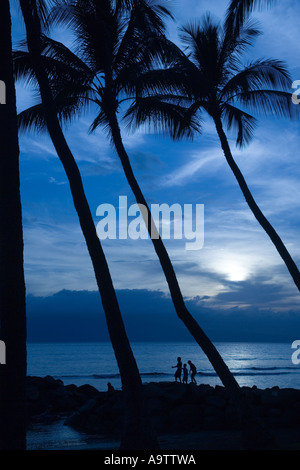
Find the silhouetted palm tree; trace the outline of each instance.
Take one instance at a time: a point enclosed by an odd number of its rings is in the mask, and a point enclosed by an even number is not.
[[[135,126],[149,122],[158,130],[170,132],[173,138],[192,137],[195,133],[200,132],[204,111],[212,118],[226,159],[254,216],[270,238],[287,267],[296,285],[300,291],[300,274],[298,268],[278,234],[259,208],[248,186],[242,173],[234,159],[224,129],[224,124],[229,129],[237,129],[237,145],[242,148],[251,140],[257,120],[250,114],[252,110],[266,115],[292,117],[298,110],[292,103],[290,89],[292,80],[282,61],[271,59],[261,59],[253,61],[245,66],[243,62],[243,55],[248,46],[252,45],[254,40],[261,32],[249,18],[249,13],[256,2],[235,0],[229,5],[224,25],[214,22],[209,14],[204,16],[202,21],[193,23],[181,29],[181,39],[186,48],[185,53],[178,49],[178,57],[164,69],[151,71],[139,78],[138,97],[128,111],[127,116]]]
[[[25,391],[26,369],[26,323],[25,290],[23,263],[23,245],[22,212],[20,197],[19,164],[19,152],[16,101],[13,72],[10,7],[9,0],[1,0],[0,5],[0,78],[5,84],[6,90],[6,104],[0,104],[0,339],[5,342],[6,350],[6,364],[0,364],[0,450],[24,450],[26,446],[26,408]]]
[[[119,3],[106,0],[88,1],[79,0],[74,2],[66,1],[55,12],[57,17],[72,26],[77,37],[78,57],[63,45],[43,36],[43,61],[44,69],[51,77],[51,83],[56,111],[61,121],[69,120],[89,99],[99,107],[99,113],[92,126],[93,130],[102,125],[107,129],[120,158],[127,178],[138,203],[148,208],[148,216],[145,221],[150,234],[153,223],[149,209],[133,173],[127,153],[123,145],[117,116],[121,103],[135,91],[140,74],[152,66],[152,61],[166,54],[170,57],[173,53],[173,49],[163,35],[163,24],[159,20],[158,13],[168,14],[165,9],[151,10],[147,1],[133,1],[130,17],[124,20],[124,12],[119,7]],[[242,398],[238,384],[214,346],[187,309],[170,259],[160,237],[152,240],[166,278],[177,314],[205,353],[225,386],[230,392],[240,405]],[[21,125],[26,128],[36,125],[41,129],[45,126],[44,112],[38,104],[20,115]],[[25,52],[17,52],[16,57],[17,72],[31,77],[32,71]],[[241,410],[249,418],[249,410],[242,405]]]
[[[149,449],[158,447],[157,439],[152,433],[139,372],[126,332],[106,259],[99,239],[85,194],[79,170],[62,131],[57,114],[57,110],[53,98],[51,83],[47,74],[47,70],[44,66],[42,54],[42,42],[41,19],[45,20],[47,12],[47,6],[45,2],[33,0],[19,0],[26,28],[29,57],[32,68],[32,77],[38,84],[42,102],[43,114],[48,131],[58,155],[62,163],[68,178],[75,208],[77,212],[82,230],[92,262],[98,287],[101,297],[110,337],[120,372],[125,402],[125,430],[122,437],[121,448],[134,449]]]
[[[154,221],[144,196],[133,172],[128,155],[123,144],[118,118],[119,109],[124,100],[129,99],[136,86],[137,77],[146,69],[150,69],[154,60],[159,60],[165,54],[173,54],[172,48],[168,48],[169,43],[164,35],[164,26],[160,18],[161,13],[168,14],[167,10],[159,8],[153,9],[152,2],[137,0],[133,2],[126,20],[126,11],[119,9],[119,4],[110,0],[65,1],[55,9],[55,19],[62,21],[71,26],[77,40],[78,55],[74,54],[62,44],[45,37],[43,38],[44,44],[45,67],[51,71],[55,90],[56,107],[62,120],[71,119],[73,114],[90,99],[99,107],[98,114],[91,127],[92,131],[102,126],[106,129],[121,161],[127,180],[135,196],[137,203],[147,208],[147,214],[142,210],[146,225],[166,279],[174,306],[177,314],[206,355],[224,385],[234,393],[239,393],[239,385],[213,344],[187,309],[171,260],[158,232],[153,236]],[[38,105],[22,113],[20,120],[22,127],[29,127],[33,124],[43,127],[43,116]],[[25,53],[19,52],[16,55],[16,64],[20,73],[31,73]],[[82,74],[82,78],[78,81],[78,75]],[[91,75],[94,79],[89,83]]]

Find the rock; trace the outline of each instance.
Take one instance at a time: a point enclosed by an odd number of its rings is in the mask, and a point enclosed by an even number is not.
[[[204,385],[194,386],[196,385],[189,384],[187,389],[187,393],[186,400],[188,403],[200,405],[204,403],[205,401],[205,397],[213,393],[213,388],[208,385],[208,386]]]
[[[66,391],[66,393],[60,393],[54,396],[51,404],[49,408],[55,412],[68,412],[76,410],[78,407],[78,400],[71,394]]]
[[[203,418],[203,429],[208,430],[221,430],[225,426],[224,422],[221,418],[221,417],[214,415],[208,415]]]
[[[225,426],[231,429],[236,429],[240,427],[240,419],[237,410],[235,406],[231,404],[229,404],[225,409],[224,414]]]
[[[80,407],[78,411],[82,414],[86,414],[92,411],[94,411],[95,407],[97,404],[97,400],[95,399],[89,399],[84,405]]]
[[[46,376],[44,379],[44,383],[45,387],[49,390],[55,389],[60,386],[64,384],[63,383],[61,380],[53,378],[52,376]]]
[[[281,414],[281,410],[277,408],[270,408],[268,412],[268,421],[269,425],[274,426],[276,426],[277,423],[280,422]]]
[[[148,398],[160,398],[164,395],[163,394],[162,386],[161,386],[157,383],[147,383],[149,384],[144,385],[144,389],[145,397]]]
[[[72,427],[75,429],[82,429],[84,425],[82,417],[82,414],[78,411],[74,413],[66,418],[64,422],[64,425]]]
[[[85,385],[79,386],[76,391],[77,393],[82,394],[87,397],[97,397],[99,396],[101,392],[100,392],[94,387],[90,385],[86,384]]]
[[[32,383],[27,383],[26,388],[26,396],[27,400],[32,401],[37,401],[40,396],[40,392],[37,386],[36,386]]]
[[[185,404],[172,408],[169,414],[171,428],[173,431],[184,432],[186,431],[191,432],[201,428],[200,424],[202,424],[202,409],[200,406],[189,404]]]
[[[150,416],[152,428],[155,433],[161,434],[169,432],[171,426],[170,423],[168,415],[163,414],[161,415],[155,414]]]
[[[293,409],[289,408],[283,410],[280,416],[280,422],[281,422],[283,426],[292,427],[299,424],[298,416],[295,414]]]
[[[220,396],[216,395],[210,395],[205,398],[205,402],[213,407],[220,408],[222,409],[225,408],[226,404],[227,403],[225,399]]]
[[[184,384],[173,382],[175,383],[167,383],[163,384],[162,391],[162,396],[164,400],[168,401],[173,404],[177,404],[182,403],[184,402],[184,398],[187,396],[188,392],[188,387]]]
[[[261,404],[268,407],[272,407],[280,404],[282,400],[277,390],[266,390],[261,393]]]
[[[66,424],[78,430],[91,434],[98,433],[119,436],[124,425],[125,398],[122,391],[115,390],[110,396],[105,392],[100,392],[95,388],[89,385],[78,386],[74,385],[64,385],[61,381],[49,376],[43,378],[37,377],[28,377],[26,386],[27,402],[27,408],[29,420],[50,422],[58,417],[64,416]],[[234,402],[223,386],[212,387],[208,385],[183,384],[171,382],[145,384],[144,389],[151,421],[156,434],[190,432],[205,430],[240,429],[239,417]],[[300,421],[300,391],[292,389],[280,389],[276,387],[271,389],[261,390],[251,387],[242,387],[243,393],[251,408],[250,416],[258,414],[273,428],[285,427],[296,429]],[[250,432],[255,433],[254,427]]]
[[[166,414],[166,409],[168,408],[163,400],[156,398],[151,398],[147,400],[147,403],[149,414],[160,415]]]
[[[71,391],[69,392],[73,392],[77,391],[78,388],[79,387],[74,384],[68,384],[70,385],[65,385],[66,390]]]

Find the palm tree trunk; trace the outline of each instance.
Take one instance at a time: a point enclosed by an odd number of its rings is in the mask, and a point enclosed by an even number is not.
[[[177,315],[183,322],[193,337],[207,356],[209,360],[225,387],[232,391],[236,392],[240,387],[213,344],[192,316],[185,305],[181,290],[171,261],[162,240],[160,236],[151,238],[152,231],[151,230],[154,225],[150,210],[144,196],[134,175],[129,158],[123,144],[119,125],[116,116],[110,116],[110,125],[113,141],[122,164],[125,175],[138,204],[147,208],[148,220],[145,221],[146,226],[162,268],[170,291],[171,296]]]
[[[148,219],[145,215],[145,211],[141,210],[148,231],[165,276],[177,315],[186,327],[205,354],[231,397],[236,408],[240,419],[243,445],[245,449],[272,448],[276,448],[276,443],[268,428],[256,409],[252,407],[242,390],[219,353],[211,341],[190,313],[185,305],[184,301],[171,260],[163,243],[161,237],[153,238],[151,236],[154,223],[150,210],[134,175],[129,158],[123,144],[120,129],[116,115],[110,115],[110,126],[112,139],[122,164],[125,175],[138,204],[147,208]]]
[[[258,222],[268,235],[279,253],[292,277],[296,286],[300,291],[300,273],[295,263],[278,234],[270,223],[266,218],[256,203],[238,166],[235,161],[232,155],[226,135],[224,131],[220,117],[214,116],[214,120],[216,128],[221,144],[225,157],[236,179],[250,209]]]
[[[0,450],[26,450],[26,401],[25,397],[26,375],[26,325],[25,286],[23,264],[23,245],[22,212],[20,196],[19,165],[19,152],[15,88],[13,76],[11,32],[11,22],[9,0],[1,0],[0,5],[0,50],[1,78],[6,86],[6,104],[0,104],[0,338],[6,345],[6,364],[0,364]]]
[[[99,239],[85,194],[80,173],[78,167],[61,129],[53,102],[52,95],[47,76],[41,64],[39,41],[40,35],[40,27],[37,15],[32,13],[35,2],[20,0],[21,7],[26,27],[28,48],[31,55],[32,63],[39,85],[48,131],[68,178],[75,208],[78,215],[80,224],[92,262],[98,287],[101,297],[111,342],[120,372],[125,402],[125,428],[121,444],[121,449],[158,449],[157,438],[152,434],[142,383],[139,372],[126,332],[107,262]]]

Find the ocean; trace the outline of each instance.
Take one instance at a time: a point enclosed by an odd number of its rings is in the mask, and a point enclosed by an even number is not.
[[[50,375],[63,381],[65,385],[70,384],[80,385],[89,384],[101,391],[106,391],[108,381],[117,389],[121,389],[121,380],[112,347],[110,343],[28,343],[28,375],[44,377]],[[215,343],[215,345],[238,382],[242,386],[256,386],[263,389],[277,386],[281,388],[295,388],[300,389],[300,365],[293,364],[292,355],[294,351],[289,343]],[[175,369],[171,367],[176,365],[178,355],[182,358],[183,364],[190,360],[197,366],[197,384],[222,385],[219,379],[205,355],[196,343],[189,342],[185,343],[145,342],[131,344],[142,379],[144,383],[160,381],[173,381]]]

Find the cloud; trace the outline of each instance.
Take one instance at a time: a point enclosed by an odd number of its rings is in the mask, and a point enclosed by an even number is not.
[[[57,154],[49,137],[45,134],[41,134],[23,135],[21,133],[20,140],[20,145],[21,155],[22,159],[31,160],[41,160],[48,161],[53,158],[57,159]]]
[[[52,184],[58,185],[58,186],[67,184],[67,181],[59,181],[55,178],[51,176],[50,178],[49,176],[49,183]]]
[[[209,173],[216,171],[219,166],[219,155],[212,155],[212,151],[209,150],[205,151],[200,151],[197,153],[190,156],[190,161],[181,167],[175,170],[171,173],[163,177],[161,185],[168,187],[172,187],[181,186],[188,183],[191,180],[196,177],[201,170],[201,175]],[[213,171],[212,167],[213,164]]]
[[[108,331],[100,298],[98,292],[79,291],[61,291],[52,296],[44,297],[27,296],[28,326],[28,341],[109,341]],[[233,307],[225,311],[220,311],[219,306],[207,307],[204,299],[194,298],[187,301],[187,307],[198,323],[212,341],[259,341],[288,342],[292,343],[295,339],[295,331],[299,330],[300,324],[300,312],[275,313],[257,308],[244,309]],[[177,316],[170,298],[159,292],[146,290],[135,289],[131,290],[117,290],[117,297],[130,341],[194,341],[192,336]],[[273,289],[269,289],[270,295]]]
[[[97,288],[93,275],[92,267],[84,241],[83,237],[77,224],[68,223],[44,222],[31,220],[29,225],[25,223],[24,230],[25,251],[24,255],[25,261],[25,274],[27,291],[36,295],[49,295],[49,293],[54,293],[60,290],[60,286],[66,289],[73,289],[74,285],[78,289],[84,288],[89,290]]]

